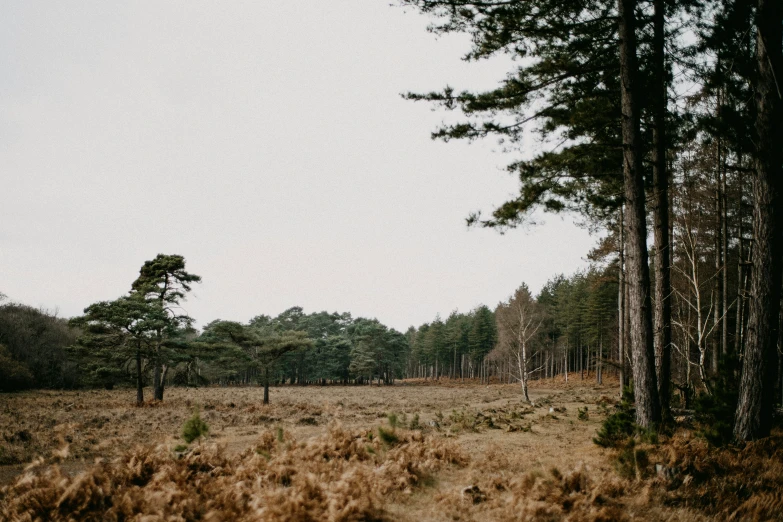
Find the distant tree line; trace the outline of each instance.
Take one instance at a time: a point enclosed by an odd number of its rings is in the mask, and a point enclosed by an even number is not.
[[[618,349],[618,280],[616,263],[603,268],[597,266],[567,277],[560,275],[548,281],[536,297],[524,283],[504,302],[500,302],[493,311],[483,305],[465,315],[454,310],[444,322],[438,315],[433,322],[410,328],[406,334],[410,347],[406,370],[406,376],[428,379],[477,379],[481,382],[519,383],[527,399],[527,380],[579,375],[582,380],[593,375],[600,383],[605,368],[618,375],[622,369],[621,355]]]

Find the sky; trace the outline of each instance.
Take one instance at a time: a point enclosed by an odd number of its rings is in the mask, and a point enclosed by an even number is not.
[[[12,300],[72,317],[93,302],[117,298],[128,291],[143,262],[161,253],[184,255],[188,271],[202,276],[183,308],[202,325],[216,318],[245,321],[259,314],[275,315],[292,306],[371,317],[400,330],[484,304],[494,307],[524,281],[536,292],[550,277],[586,267],[585,255],[597,241],[568,216],[536,215],[539,225],[505,233],[465,227],[465,218],[475,210],[489,211],[516,194],[518,184],[503,167],[515,158],[490,141],[472,143],[431,141],[430,132],[454,115],[402,99],[400,93],[436,90],[448,85],[461,89],[491,89],[513,66],[505,57],[475,64],[460,60],[470,42],[463,34],[439,38],[425,30],[429,20],[418,12],[390,4],[390,0],[211,1],[45,2],[14,0],[0,4],[0,290]],[[531,138],[521,154],[535,154],[538,144]]]

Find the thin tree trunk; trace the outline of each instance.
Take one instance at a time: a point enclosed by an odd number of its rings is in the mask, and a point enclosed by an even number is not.
[[[722,211],[721,215],[722,227],[722,244],[721,248],[723,253],[722,274],[722,314],[721,337],[722,355],[727,355],[729,350],[728,345],[728,321],[729,313],[728,290],[729,286],[728,273],[728,217],[727,204],[728,206],[727,191],[726,169],[724,165],[721,169],[721,182],[722,202],[721,207]]]
[[[744,259],[742,201],[742,191],[740,190],[738,209],[739,222],[738,243],[738,259],[737,268],[738,272],[735,329],[734,350],[736,354],[742,353],[742,329],[744,301],[744,288],[745,286],[743,273]],[[742,187],[742,180],[740,179],[739,187]]]
[[[619,229],[620,243],[618,253],[618,277],[619,281],[618,288],[618,353],[620,392],[621,397],[623,390],[628,384],[628,374],[625,363],[626,343],[625,345],[626,333],[625,329],[626,323],[625,319],[626,315],[625,308],[626,308],[625,261],[625,246],[624,223],[624,208],[620,208],[619,219]]]
[[[137,393],[136,402],[139,406],[143,405],[144,400],[143,393],[142,365],[141,356],[141,351],[137,346],[136,357],[136,361]]]
[[[664,0],[654,0],[653,28],[654,32],[653,40],[654,66],[655,74],[653,120],[653,144],[654,150],[653,173],[654,197],[654,241],[656,252],[654,263],[655,275],[655,339],[658,392],[663,418],[668,418],[671,374],[671,294],[670,271],[669,212],[668,174],[666,168],[666,153],[667,143],[665,131],[666,122],[667,88],[664,49],[665,36],[664,32],[665,14]]]
[[[647,235],[640,129],[640,113],[637,93],[638,69],[636,53],[636,35],[635,0],[618,0],[623,150],[623,163],[626,210],[626,230],[628,241],[629,306],[631,313],[631,344],[637,424],[644,428],[653,429],[661,420],[661,409],[655,372],[648,258],[646,239]]]
[[[738,440],[747,441],[769,436],[773,414],[780,304],[783,254],[783,142],[783,103],[781,90],[783,78],[783,3],[777,0],[759,0],[756,16],[757,36],[757,59],[758,75],[755,88],[757,112],[756,121],[757,142],[756,153],[756,170],[754,184],[754,243],[751,300],[747,340],[744,355],[734,433]]]
[[[265,365],[264,367],[263,398],[263,404],[269,404],[269,371],[268,366]]]

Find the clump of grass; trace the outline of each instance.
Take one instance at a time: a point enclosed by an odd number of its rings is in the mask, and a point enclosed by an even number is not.
[[[284,431],[282,427],[278,426],[276,430],[276,438],[279,443],[283,443],[284,441]]]
[[[379,437],[385,444],[390,445],[396,444],[400,440],[396,434],[393,429],[391,430],[387,430],[382,427],[378,427],[378,433]]]
[[[187,450],[189,446],[185,444],[180,444],[176,446],[175,445],[174,450],[175,452],[180,453],[187,451]]]
[[[410,422],[409,427],[412,430],[419,430],[421,429],[420,418],[418,413],[415,413],[413,417]]]
[[[455,433],[461,431],[470,431],[474,432],[477,431],[477,419],[475,415],[465,411],[458,412],[454,409],[449,416],[449,420],[451,423],[450,430]]]
[[[617,455],[614,462],[614,466],[619,475],[625,478],[633,478],[646,476],[646,469],[649,464],[649,458],[647,450],[637,447],[635,439],[630,438]]]
[[[588,409],[589,408],[586,407],[582,408],[578,408],[578,416],[577,414],[578,419],[582,421],[587,421],[589,418]]]
[[[393,429],[397,428],[399,425],[399,421],[398,417],[396,413],[392,412],[387,415],[387,417],[389,424],[392,428]]]
[[[209,431],[208,425],[201,418],[197,407],[192,416],[184,423],[182,430],[182,438],[189,444],[195,440],[196,440],[207,435]]]

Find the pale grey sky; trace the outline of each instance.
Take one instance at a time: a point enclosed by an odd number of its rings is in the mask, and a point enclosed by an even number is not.
[[[400,93],[452,87],[491,88],[507,72],[509,62],[466,63],[459,60],[470,42],[458,36],[439,39],[425,31],[428,20],[417,12],[389,5],[390,0],[207,1],[62,2],[4,1],[0,7],[0,166],[4,188],[0,194],[0,290],[16,301],[74,316],[91,303],[125,294],[143,262],[159,253],[184,254],[189,270],[204,277],[184,306],[200,325],[217,318],[243,320],[262,313],[274,315],[293,305],[372,317],[401,330],[457,308],[465,312],[482,303],[493,306],[525,280],[536,292],[550,276],[579,269],[595,239],[562,217],[547,215],[543,226],[501,235],[489,230],[467,230],[463,219],[473,210],[490,209],[515,193],[518,184],[501,168],[511,160],[492,143],[431,142],[429,132],[450,115],[401,99]]]

